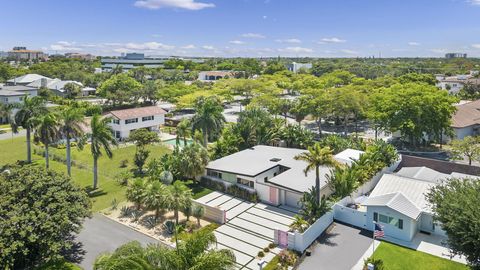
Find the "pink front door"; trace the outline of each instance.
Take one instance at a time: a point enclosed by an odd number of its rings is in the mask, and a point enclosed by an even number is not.
[[[277,229],[278,245],[282,248],[286,248],[288,245],[288,233],[284,231],[278,230]]]
[[[274,187],[270,187],[270,203],[274,205],[278,205],[278,189]]]

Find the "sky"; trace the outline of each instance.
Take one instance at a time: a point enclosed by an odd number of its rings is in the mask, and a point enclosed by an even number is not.
[[[464,52],[473,57],[480,57],[480,0],[0,0],[0,51],[6,51],[15,46],[25,46],[31,49],[40,49],[50,53],[82,52],[98,55],[118,55],[122,53],[135,52],[156,55],[243,57],[291,56],[328,57],[442,57],[447,52]]]

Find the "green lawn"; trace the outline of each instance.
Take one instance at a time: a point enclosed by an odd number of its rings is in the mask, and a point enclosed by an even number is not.
[[[193,199],[197,199],[202,197],[214,191],[200,185],[196,182],[192,182],[192,183],[187,186],[192,190],[193,195]]]
[[[422,252],[402,247],[386,242],[382,242],[374,253],[374,259],[382,259],[384,264],[385,269],[392,270],[401,270],[405,269],[414,270],[468,270],[469,268],[465,265],[446,259],[435,256]]]
[[[110,206],[113,199],[115,199],[119,202],[125,200],[125,188],[117,183],[116,177],[120,172],[131,169],[134,165],[133,160],[135,149],[134,146],[119,148],[114,149],[114,157],[110,160],[105,156],[100,158],[99,163],[99,191],[92,195],[92,211],[98,211],[104,209]],[[92,160],[89,149],[87,145],[83,151],[79,151],[75,148],[72,148],[72,159],[84,167],[72,166],[72,177],[73,181],[83,188],[87,188],[91,187],[93,181],[92,164]],[[13,163],[18,160],[26,160],[26,149],[25,138],[21,137],[12,139],[0,140],[0,166],[9,163]],[[163,146],[149,146],[148,149],[151,150],[150,158],[160,157],[171,150]],[[63,163],[50,160],[51,169],[66,173],[66,167]],[[44,159],[38,155],[32,154],[32,158],[37,165],[44,166]],[[65,156],[65,149],[59,149],[51,148],[51,154]],[[120,168],[120,162],[125,159],[129,161],[127,168]]]

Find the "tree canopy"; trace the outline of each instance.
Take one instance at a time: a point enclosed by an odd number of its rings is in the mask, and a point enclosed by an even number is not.
[[[1,269],[18,269],[31,268],[39,266],[66,258],[70,259],[79,254],[78,246],[74,240],[74,234],[79,232],[84,219],[90,215],[90,201],[86,193],[71,182],[70,178],[52,171],[48,171],[36,166],[13,167],[2,172],[0,176],[0,265]]]

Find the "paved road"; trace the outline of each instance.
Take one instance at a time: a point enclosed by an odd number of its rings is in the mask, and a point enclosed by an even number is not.
[[[77,240],[83,244],[83,248],[86,252],[80,265],[83,269],[88,270],[93,269],[93,263],[98,255],[104,252],[113,251],[121,245],[128,242],[136,240],[145,245],[149,243],[158,243],[158,241],[134,230],[126,226],[109,219],[100,214],[94,214],[92,218],[85,221],[82,232],[78,236]]]
[[[0,133],[0,140],[11,139],[12,137],[12,132],[8,131],[9,132]],[[22,129],[17,133],[13,133],[13,138],[18,137],[25,137],[26,133],[26,131]],[[33,141],[33,137],[32,135],[32,139]]]
[[[371,233],[354,228],[338,223],[334,223],[334,228],[323,237],[318,240],[318,242],[312,251],[312,255],[303,261],[298,268],[300,270],[350,270],[359,260],[370,246],[372,242]]]

